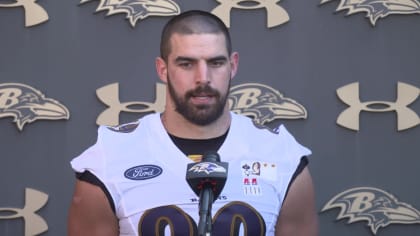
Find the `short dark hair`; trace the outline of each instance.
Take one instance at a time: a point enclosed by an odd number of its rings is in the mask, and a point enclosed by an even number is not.
[[[160,56],[166,61],[171,50],[170,45],[170,37],[175,33],[185,35],[192,34],[215,33],[222,33],[225,37],[226,44],[226,48],[230,56],[232,52],[231,40],[228,28],[221,19],[211,13],[199,10],[191,10],[182,13],[174,17],[166,23],[162,31],[161,37],[160,50]]]

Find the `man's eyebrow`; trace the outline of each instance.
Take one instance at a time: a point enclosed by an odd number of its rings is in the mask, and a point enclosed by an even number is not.
[[[218,56],[212,57],[208,59],[205,60],[208,61],[226,61],[229,59],[226,56],[222,55]],[[198,59],[190,57],[182,56],[180,56],[175,59],[175,62],[188,61],[197,61]]]
[[[185,61],[193,61],[198,60],[190,57],[178,56],[175,60],[176,62]]]
[[[207,59],[207,61],[227,61],[228,59],[226,56],[222,55],[220,56],[218,56]]]

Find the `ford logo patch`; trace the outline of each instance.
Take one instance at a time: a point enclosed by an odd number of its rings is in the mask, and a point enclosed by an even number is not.
[[[163,171],[161,167],[154,165],[141,165],[139,166],[133,167],[129,169],[124,172],[124,176],[129,179],[134,180],[144,180],[153,178],[159,176]]]

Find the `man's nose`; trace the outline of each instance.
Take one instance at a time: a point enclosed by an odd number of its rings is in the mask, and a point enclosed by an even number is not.
[[[201,83],[205,84],[210,82],[209,77],[209,73],[208,66],[206,62],[199,62],[196,69],[195,75],[195,79],[196,83]]]

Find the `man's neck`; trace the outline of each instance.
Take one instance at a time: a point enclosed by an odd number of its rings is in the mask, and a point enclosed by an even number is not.
[[[210,124],[203,126],[194,124],[187,120],[180,114],[174,111],[166,111],[161,115],[161,119],[164,126],[167,132],[173,135],[181,138],[200,139],[206,139],[218,137],[226,133],[229,128],[231,120],[231,114],[227,108],[220,117],[216,120]]]

